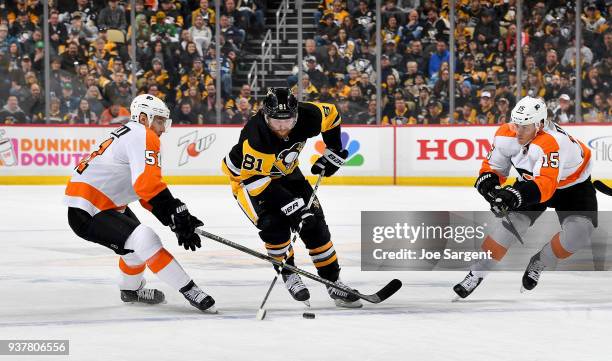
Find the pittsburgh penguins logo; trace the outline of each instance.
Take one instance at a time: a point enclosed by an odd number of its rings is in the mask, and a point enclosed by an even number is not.
[[[305,145],[305,142],[300,142],[293,144],[290,148],[282,150],[277,156],[271,171],[271,175],[283,175],[291,173],[297,164],[298,158],[301,151]]]

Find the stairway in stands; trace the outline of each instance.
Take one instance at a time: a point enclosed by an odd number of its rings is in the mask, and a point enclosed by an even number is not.
[[[287,20],[286,30],[287,36],[283,42],[281,33],[280,46],[280,52],[279,56],[275,56],[272,61],[272,71],[269,73],[267,65],[265,71],[266,83],[266,87],[283,86],[287,86],[287,77],[291,74],[292,68],[296,63],[298,48],[297,49],[298,25],[297,11],[295,8],[295,0],[291,0]],[[247,76],[253,61],[257,60],[260,64],[261,48],[262,39],[249,39],[244,46],[244,60],[237,70],[234,76],[233,90],[233,94],[238,94],[240,87],[247,82]],[[302,14],[303,16],[302,24],[303,34],[303,40],[313,38],[316,32],[316,26],[314,22],[314,14],[317,10],[318,0],[302,0],[303,6]],[[276,12],[281,4],[282,0],[267,0],[268,7],[266,15],[266,32],[269,28],[272,32],[273,54],[276,54]],[[258,95],[261,96],[265,90],[261,90]]]

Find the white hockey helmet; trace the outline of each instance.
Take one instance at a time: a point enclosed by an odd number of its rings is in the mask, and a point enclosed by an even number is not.
[[[165,103],[159,98],[149,94],[141,94],[134,98],[130,106],[130,120],[137,122],[139,121],[139,115],[142,113],[146,114],[149,128],[155,116],[166,118],[165,130],[168,131],[172,123],[169,110]]]
[[[540,129],[547,126],[547,117],[548,119],[547,107],[543,99],[527,96],[523,98],[516,104],[511,113],[511,123],[518,125],[524,125],[535,124],[537,129]]]

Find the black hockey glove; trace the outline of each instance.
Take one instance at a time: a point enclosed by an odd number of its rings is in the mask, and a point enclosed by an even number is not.
[[[324,176],[327,177],[331,176],[336,173],[339,168],[344,164],[348,155],[348,151],[344,149],[340,150],[334,150],[327,147],[322,156],[318,158],[316,162],[312,165],[311,172],[313,174],[320,174],[324,169],[325,171]]]
[[[291,228],[296,231],[307,231],[312,229],[316,224],[316,220],[312,211],[308,207],[307,209],[303,198],[298,198],[281,207],[281,211],[290,219],[291,224]]]
[[[515,210],[521,206],[523,202],[523,198],[520,192],[516,189],[511,186],[507,186],[502,188],[498,185],[494,191],[494,198],[491,204],[491,211],[498,217],[503,217],[507,215],[509,211]]]
[[[487,202],[491,203],[495,200],[494,196],[495,188],[500,186],[499,176],[492,172],[487,172],[480,175],[476,181],[474,186],[478,191],[485,199]]]
[[[196,249],[201,247],[201,241],[199,236],[195,232],[195,228],[203,226],[203,222],[198,219],[189,213],[186,205],[176,198],[172,209],[172,213],[170,215],[171,220],[170,225],[171,230],[176,234],[179,245],[184,247],[187,250],[195,251]]]

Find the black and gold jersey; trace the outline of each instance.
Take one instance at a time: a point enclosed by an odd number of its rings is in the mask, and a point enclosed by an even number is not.
[[[306,143],[307,139],[322,134],[323,140],[328,148],[338,150],[342,149],[340,126],[341,118],[334,104],[313,102],[300,102],[298,106],[297,122],[286,139],[281,139],[272,132],[266,123],[262,109],[251,117],[242,130],[239,140],[222,162],[222,169],[230,178],[234,195],[242,188],[252,197],[261,197],[279,205],[294,199],[292,195],[287,193],[276,184],[275,180],[292,173],[298,166],[299,155]]]

